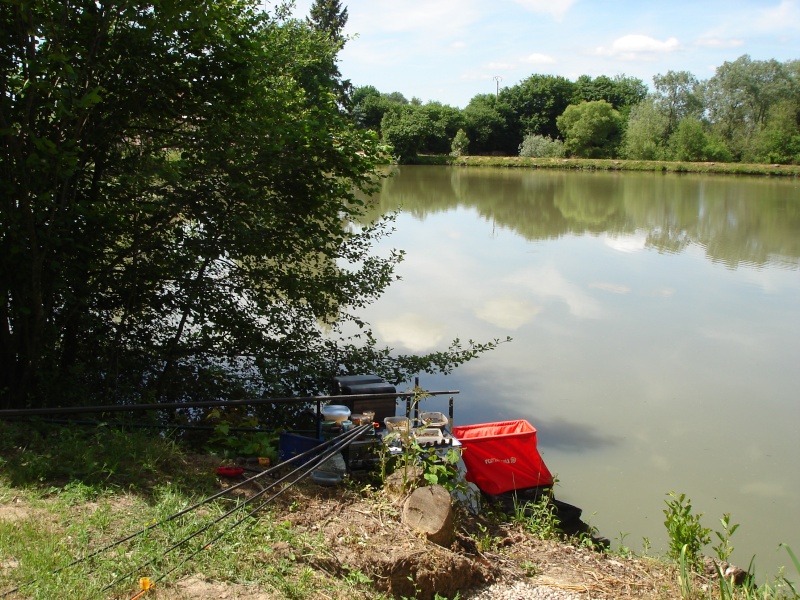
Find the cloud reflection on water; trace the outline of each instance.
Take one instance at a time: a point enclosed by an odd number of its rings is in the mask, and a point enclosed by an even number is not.
[[[600,318],[601,310],[598,303],[578,286],[564,278],[560,271],[551,264],[519,271],[509,276],[506,281],[515,284],[541,298],[554,298],[566,303],[572,315],[581,318]]]
[[[383,340],[392,345],[399,345],[413,352],[424,352],[438,347],[444,338],[444,329],[441,324],[420,314],[410,313],[403,313],[388,319],[383,319],[376,321],[375,328]]]
[[[528,301],[512,296],[490,298],[475,309],[475,316],[495,326],[508,330],[515,330],[529,322],[539,313],[543,310],[542,306],[535,305]]]
[[[618,251],[626,253],[640,251],[645,249],[647,244],[647,236],[643,233],[638,233],[634,235],[605,235],[604,242],[606,246]]]

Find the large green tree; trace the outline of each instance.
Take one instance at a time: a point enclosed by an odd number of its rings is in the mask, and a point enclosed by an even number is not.
[[[481,94],[473,97],[462,112],[465,123],[465,130],[470,142],[470,149],[472,154],[485,154],[495,151],[508,152],[513,145],[516,135],[511,133],[509,121],[514,120],[512,111],[509,105],[499,99],[496,94]]]
[[[502,100],[510,106],[515,118],[510,127],[515,133],[510,153],[515,155],[524,135],[531,133],[553,138],[560,136],[556,120],[572,102],[575,92],[575,84],[564,77],[559,76],[535,74],[516,85],[504,89],[500,95]]]
[[[427,153],[436,154],[446,154],[451,151],[452,140],[465,123],[461,111],[457,108],[437,102],[427,102],[417,108],[431,124],[429,134],[424,141],[422,150]]]
[[[381,124],[382,139],[391,146],[395,158],[400,162],[406,162],[417,155],[424,147],[427,140],[434,135],[434,124],[418,106],[394,104],[384,115]]]
[[[315,0],[310,9],[307,21],[314,31],[326,37],[339,49],[343,48],[346,40],[343,31],[348,19],[348,12],[346,7],[342,8],[340,0]],[[349,80],[342,80],[340,71],[337,64],[336,53],[329,56],[327,68],[333,84],[337,91],[340,107],[347,112],[351,111],[352,101],[349,97],[352,91],[352,86]]]
[[[669,136],[676,130],[679,122],[686,118],[699,118],[703,111],[703,103],[700,91],[700,83],[695,76],[686,71],[669,71],[665,74],[656,75],[653,79],[655,89],[654,104],[667,120],[665,136]]]
[[[605,100],[569,105],[562,115],[557,118],[557,125],[565,140],[565,148],[574,156],[586,158],[610,158],[614,156],[619,143],[623,127],[623,122],[619,113]]]
[[[715,75],[704,84],[703,93],[706,110],[714,131],[726,141],[737,158],[743,160],[756,160],[758,152],[756,140],[767,125],[774,108],[784,102],[799,105],[797,76],[791,62],[781,63],[775,60],[753,60],[746,54],[733,61],[724,63],[716,69]]]
[[[108,0],[35,0],[3,3],[0,15],[0,390],[5,407],[105,401],[158,400],[257,393],[278,395],[318,391],[341,369],[368,367],[397,379],[409,369],[448,368],[458,352],[398,360],[371,340],[357,345],[335,335],[344,321],[360,323],[356,311],[388,285],[397,254],[383,261],[369,255],[370,241],[381,229],[348,227],[361,213],[361,195],[372,186],[377,147],[375,136],[354,128],[337,108],[337,91],[328,68],[338,45],[281,9],[266,15],[257,3],[202,0]],[[458,360],[472,356],[475,348],[467,348]]]
[[[308,21],[315,30],[322,31],[328,34],[331,39],[343,46],[344,40],[343,31],[348,19],[348,12],[346,7],[342,8],[340,0],[315,0],[309,12]]]
[[[668,137],[668,118],[659,108],[652,97],[632,107],[624,134],[622,148],[624,157],[633,160],[661,160],[665,159],[666,145]]]
[[[573,103],[604,100],[609,103],[616,109],[627,115],[631,108],[644,100],[647,95],[647,87],[640,79],[622,75],[618,75],[613,78],[601,75],[593,79],[587,75],[581,75],[574,84],[574,98]]]

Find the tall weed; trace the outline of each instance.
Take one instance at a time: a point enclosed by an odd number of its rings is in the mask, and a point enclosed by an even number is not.
[[[686,561],[688,565],[696,568],[699,564],[702,556],[702,548],[710,542],[711,530],[702,526],[700,520],[701,514],[693,514],[691,500],[684,494],[677,495],[674,491],[669,493],[670,500],[664,500],[668,507],[664,509],[665,523],[669,537],[669,545],[668,556],[677,562]]]

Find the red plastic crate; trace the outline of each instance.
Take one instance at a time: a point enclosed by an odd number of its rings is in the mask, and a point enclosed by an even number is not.
[[[483,492],[494,495],[514,490],[540,486],[549,486],[553,484],[553,477],[537,451],[536,429],[526,420],[517,420],[455,427],[452,430],[454,437],[460,441],[464,450],[463,460],[467,469],[466,479],[474,484]]]

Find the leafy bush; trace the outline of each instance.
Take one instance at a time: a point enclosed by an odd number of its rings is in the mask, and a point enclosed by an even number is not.
[[[607,102],[602,100],[569,105],[562,115],[557,118],[557,126],[565,140],[565,147],[571,156],[586,158],[610,158],[614,156],[621,137],[625,122],[620,113]]]
[[[725,142],[720,138],[716,136],[708,136],[705,151],[705,161],[729,162],[733,162],[734,158],[732,153]]]
[[[677,562],[684,561],[693,566],[699,565],[702,548],[710,542],[711,530],[702,526],[700,520],[702,514],[693,514],[691,500],[687,498],[685,494],[678,495],[674,492],[669,492],[670,500],[665,500],[667,507],[663,512],[666,518],[664,523],[667,529],[669,537],[669,545],[668,556]]]
[[[705,150],[707,143],[707,139],[702,122],[697,119],[691,118],[687,118],[680,122],[677,129],[672,135],[669,140],[669,146],[673,160],[693,162],[705,160],[706,156]]]
[[[706,133],[704,124],[699,120],[692,118],[687,118],[680,122],[677,131],[669,138],[669,146],[673,160],[694,162],[707,161],[732,162],[734,158],[725,141],[720,137]]]
[[[451,148],[451,156],[456,157],[467,155],[469,145],[470,141],[463,129],[459,129],[452,141]]]
[[[565,156],[565,150],[563,142],[560,140],[536,134],[527,134],[519,148],[519,156],[523,157],[544,158],[560,158]]]

